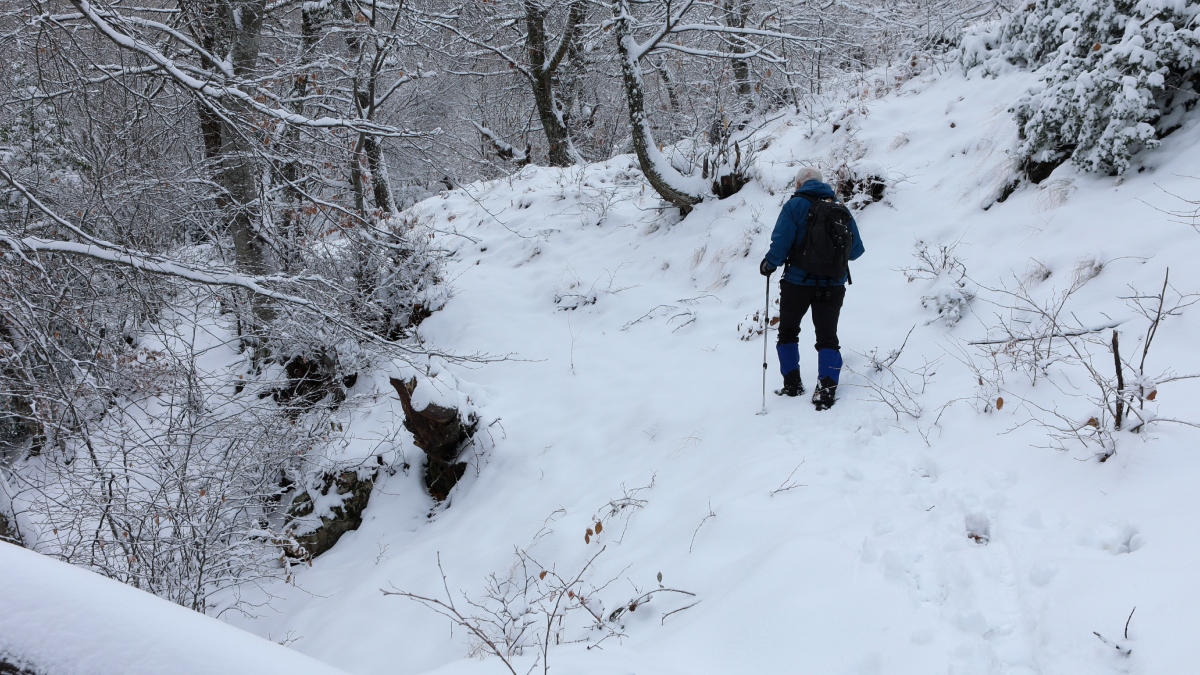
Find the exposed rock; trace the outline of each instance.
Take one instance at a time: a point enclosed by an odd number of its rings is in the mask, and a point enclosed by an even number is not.
[[[838,177],[835,187],[835,192],[840,200],[844,202],[864,203],[873,203],[881,201],[885,196],[887,184],[884,178],[874,175],[868,175],[860,177],[856,176]]]
[[[1039,184],[1051,175],[1053,171],[1070,158],[1072,148],[1061,151],[1056,157],[1046,161],[1035,161],[1030,158],[1026,158],[1022,164],[1022,170],[1033,184]]]
[[[345,533],[356,529],[362,524],[362,514],[368,503],[379,470],[375,469],[364,479],[357,470],[323,474],[321,487],[316,491],[322,497],[332,494],[342,497],[340,504],[329,509],[329,514],[321,516],[318,523],[314,522],[314,511],[316,504],[310,491],[306,490],[296,496],[288,510],[287,518],[297,546],[286,551],[291,558],[311,559],[331,549]]]
[[[1018,178],[1006,183],[995,200],[996,203],[1003,203],[1013,194],[1020,185],[1020,179]],[[985,209],[991,206],[990,203]]]
[[[416,378],[406,381],[395,378],[389,380],[399,395],[405,414],[405,426],[413,435],[415,444],[426,453],[425,485],[434,500],[443,501],[465,472],[466,464],[457,460],[465,442],[474,434],[478,423],[475,415],[468,415],[465,420],[458,410],[431,403],[419,411],[414,408],[412,396],[417,384]]]

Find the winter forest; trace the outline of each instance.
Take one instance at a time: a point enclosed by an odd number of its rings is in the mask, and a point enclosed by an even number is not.
[[[1200,354],[1200,0],[0,0],[0,674],[121,673],[642,673],[1065,674],[1195,672],[1200,513]],[[780,279],[758,273],[778,217],[808,166],[853,213],[866,253],[852,263],[839,329],[843,362],[836,407],[776,395]],[[804,382],[818,381],[811,317],[799,336]]]

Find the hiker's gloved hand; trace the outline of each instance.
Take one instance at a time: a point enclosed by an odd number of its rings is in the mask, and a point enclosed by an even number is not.
[[[769,277],[777,268],[773,266],[764,258],[761,262],[759,268],[760,273],[764,276]]]

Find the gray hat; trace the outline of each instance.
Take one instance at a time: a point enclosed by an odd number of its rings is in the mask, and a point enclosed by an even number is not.
[[[798,187],[811,180],[823,181],[822,173],[814,166],[804,166],[797,172],[795,182]]]

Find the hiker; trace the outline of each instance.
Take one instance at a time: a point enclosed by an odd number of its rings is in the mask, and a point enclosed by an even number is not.
[[[850,279],[848,261],[858,259],[865,250],[856,224],[849,212],[837,199],[831,186],[823,182],[821,172],[813,167],[804,167],[797,173],[795,193],[783,207],[772,232],[770,249],[760,264],[760,274],[768,277],[782,265],[784,270],[780,284],[780,313],[778,329],[777,352],[784,385],[776,394],[795,397],[804,392],[799,366],[798,344],[801,320],[811,306],[818,362],[818,384],[813,393],[812,402],[819,411],[829,408],[835,401],[842,361],[837,333],[837,325],[846,290],[845,285]]]

